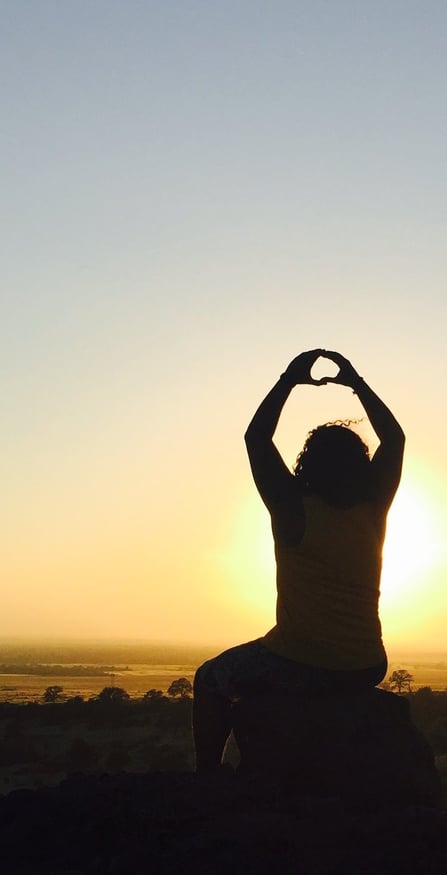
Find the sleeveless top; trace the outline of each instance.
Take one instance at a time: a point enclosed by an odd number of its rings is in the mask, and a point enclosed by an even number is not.
[[[362,669],[377,665],[385,658],[378,608],[383,539],[378,533],[371,504],[363,503],[347,508],[333,507],[314,495],[303,499],[305,515],[305,531],[300,544],[292,546],[275,544],[277,571],[277,623],[261,640],[272,651],[286,658],[327,669],[342,670]]]

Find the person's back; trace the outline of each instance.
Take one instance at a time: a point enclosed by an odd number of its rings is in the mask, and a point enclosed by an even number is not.
[[[305,528],[299,543],[289,544],[276,541],[275,552],[277,567],[277,623],[263,638],[265,645],[275,652],[286,658],[328,669],[362,669],[382,661],[385,656],[381,638],[381,628],[378,613],[382,541],[377,530],[373,507],[367,502],[344,508],[332,506],[317,495],[303,497]]]

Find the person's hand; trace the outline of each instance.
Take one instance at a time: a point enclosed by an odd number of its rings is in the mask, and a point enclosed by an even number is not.
[[[362,379],[349,360],[336,351],[321,350],[321,356],[333,362],[340,368],[336,376],[323,378],[325,383],[335,383],[350,387],[354,390]]]
[[[315,349],[313,350],[304,352],[297,356],[288,366],[283,376],[293,385],[302,384],[323,385],[326,379],[315,380],[311,375],[311,370],[317,359],[325,353],[322,349]]]

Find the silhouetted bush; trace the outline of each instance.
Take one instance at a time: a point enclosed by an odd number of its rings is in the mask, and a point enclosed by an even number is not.
[[[163,697],[163,692],[160,690],[155,689],[151,689],[144,693],[142,700],[143,701],[148,702],[146,701],[151,701],[159,699]]]
[[[409,691],[411,690],[411,683],[414,681],[414,677],[405,669],[397,669],[389,676],[388,681],[390,690],[399,693]]]
[[[185,698],[191,696],[193,691],[192,685],[190,681],[185,677],[181,677],[173,681],[169,687],[167,692],[169,696],[174,697],[178,697]]]
[[[103,688],[96,698],[98,702],[105,705],[122,705],[126,703],[130,700],[130,696],[123,688],[111,686],[108,686]]]
[[[59,685],[54,685],[46,688],[45,692],[43,694],[42,698],[45,703],[54,703],[60,699],[63,692],[63,687]]]

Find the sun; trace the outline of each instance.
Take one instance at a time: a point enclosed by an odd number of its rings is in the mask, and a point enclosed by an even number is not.
[[[276,600],[275,565],[273,542],[269,516],[257,493],[243,495],[232,517],[231,524],[224,543],[216,556],[218,562],[226,577],[229,596],[243,609],[244,605],[249,611],[255,611],[264,622],[273,620]]]
[[[427,494],[411,480],[406,480],[401,484],[388,516],[387,530],[383,554],[383,565],[381,591],[381,599],[382,607],[392,609],[398,607],[401,611],[403,598],[412,601],[420,596],[424,579],[438,562],[440,555],[440,543],[437,534],[438,523],[434,508]]]
[[[439,594],[440,580],[443,584],[442,568],[445,564],[445,550],[440,532],[441,521],[435,500],[423,478],[407,475],[402,481],[388,516],[387,532],[383,552],[383,567],[381,581],[380,614],[388,633],[394,635],[423,618],[434,604],[445,603],[445,596]],[[255,492],[242,496],[233,512],[226,534],[214,556],[220,575],[225,581],[225,597],[242,612],[246,612],[261,624],[274,621],[276,597],[275,564],[272,533],[268,513]]]

